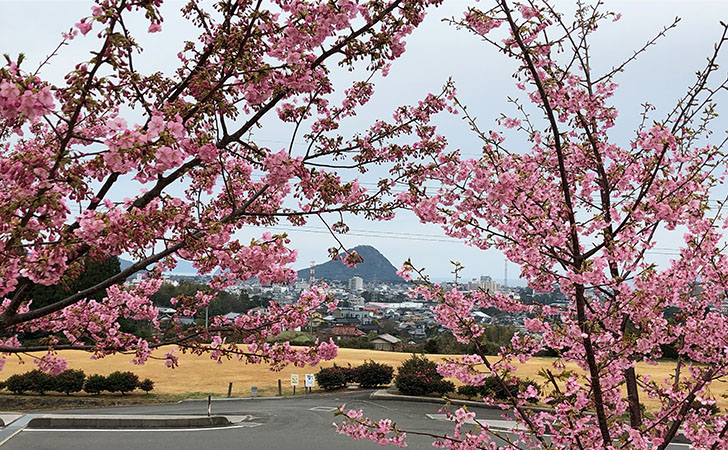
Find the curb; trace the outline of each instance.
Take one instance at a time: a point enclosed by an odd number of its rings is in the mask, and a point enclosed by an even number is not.
[[[399,394],[393,394],[382,389],[374,392],[370,395],[370,399],[383,400],[389,400],[411,402],[445,404],[449,402],[450,404],[455,405],[468,406],[501,411],[508,411],[501,408],[485,404],[485,403],[470,400],[454,399],[446,399],[439,397],[410,396]],[[553,409],[540,407],[524,406],[524,409],[540,412],[553,412]]]
[[[235,397],[227,398],[229,397],[218,398],[214,398],[214,397],[209,400],[212,402],[236,401],[255,400],[278,400],[292,397],[275,396],[273,397]],[[207,399],[184,399],[177,402],[177,403],[198,402],[207,402]]]
[[[160,428],[197,428],[223,426],[232,425],[226,416],[100,416],[43,415],[30,420],[26,428],[33,429],[137,429]]]
[[[15,412],[4,411],[0,411],[0,428],[5,428],[11,425],[16,421],[21,418],[25,415],[25,413]]]

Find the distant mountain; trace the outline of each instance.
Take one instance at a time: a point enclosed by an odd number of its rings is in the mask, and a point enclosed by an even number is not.
[[[176,268],[169,273],[176,275],[197,275],[197,269],[194,268],[191,262],[185,260],[179,259]],[[134,263],[131,261],[129,261],[119,257],[120,267],[122,271],[129,267]]]
[[[133,262],[126,260],[122,258],[119,258],[120,266],[120,270],[123,271],[127,269],[132,265],[133,265]]]
[[[397,269],[374,247],[366,245],[361,245],[348,250],[355,251],[365,260],[354,268],[347,267],[340,261],[329,261],[315,266],[316,279],[321,279],[333,281],[347,281],[356,275],[361,277],[366,282],[371,282],[375,280],[381,282],[400,282],[404,281],[396,274]],[[169,273],[173,275],[195,275],[197,272],[190,262],[185,260],[179,260],[176,268]],[[302,279],[308,279],[310,268],[298,270],[298,277]],[[119,258],[122,271],[131,266],[133,262]]]
[[[320,279],[334,281],[347,281],[356,275],[360,277],[366,282],[376,281],[385,282],[400,282],[404,281],[396,274],[397,269],[374,247],[366,245],[361,245],[348,250],[355,251],[363,258],[363,262],[359,264],[354,268],[349,268],[340,261],[336,260],[329,261],[315,266],[315,275],[316,279]],[[298,278],[303,279],[308,279],[310,274],[310,269],[306,268],[298,271]]]

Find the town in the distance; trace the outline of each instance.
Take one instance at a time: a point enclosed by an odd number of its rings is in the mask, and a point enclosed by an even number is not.
[[[326,283],[328,293],[339,302],[333,312],[323,308],[312,314],[306,327],[283,332],[278,339],[301,345],[312,343],[316,339],[333,339],[341,347],[413,352],[444,353],[463,350],[450,333],[437,322],[431,309],[436,304],[420,298],[412,298],[408,293],[412,285],[402,280],[397,274],[397,269],[374,247],[363,245],[352,248],[365,260],[352,269],[336,259],[298,271],[298,279],[292,284],[263,286],[255,279],[241,282],[218,293],[205,312],[195,317],[180,318],[170,301],[174,297],[204,289],[210,280],[210,276],[166,274],[162,287],[152,298],[162,320],[166,318],[184,322],[201,324],[213,316],[224,315],[231,319],[255,309],[263,311],[271,300],[283,304],[295,302],[303,290],[314,284]],[[566,299],[557,289],[549,293],[536,293],[528,287],[510,287],[494,280],[489,276],[482,276],[476,279],[445,283],[450,289],[456,286],[458,290],[467,291],[483,290],[490,292],[498,291],[525,301],[557,305],[566,303]],[[499,346],[506,343],[516,330],[523,329],[524,314],[511,314],[493,308],[474,311],[473,316],[484,325],[490,345]],[[133,285],[143,278],[143,273],[126,282]]]

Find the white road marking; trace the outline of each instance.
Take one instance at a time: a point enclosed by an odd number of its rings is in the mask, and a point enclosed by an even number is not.
[[[509,433],[515,429],[522,430],[526,429],[521,425],[514,421],[498,420],[489,420],[483,419],[479,420],[476,418],[475,420],[469,419],[465,423],[476,425],[479,425],[479,422],[488,424],[497,431],[505,431]],[[446,414],[426,414],[427,417],[433,420],[444,421],[454,421],[453,417],[448,419]],[[691,444],[683,443],[673,443],[675,442],[669,444],[668,448],[672,448],[674,446],[682,446],[692,448]],[[543,436],[551,436],[550,434],[546,434]]]
[[[28,432],[171,432],[204,431],[215,431],[257,427],[263,425],[263,423],[247,422],[243,424],[220,427],[190,428],[121,428],[105,429],[101,428],[97,429],[36,429],[26,428],[21,431]]]
[[[23,428],[19,428],[7,437],[1,442],[0,443],[0,447],[19,433],[24,430]]]
[[[29,422],[34,418],[38,416],[38,414],[27,414],[15,420],[11,424],[0,430],[0,440],[1,438],[0,445],[1,446],[7,442],[15,436],[26,427]]]
[[[322,406],[319,406],[315,407],[309,408],[310,411],[329,412],[333,412],[337,410],[338,408],[336,407]]]
[[[479,425],[482,423],[488,423],[491,427],[501,429],[511,430],[515,429],[520,430],[526,429],[522,425],[514,421],[505,420],[481,419],[476,418],[466,420],[465,423],[475,425]],[[451,414],[449,419],[446,414],[426,414],[427,417],[433,420],[444,421],[454,421],[454,416]]]

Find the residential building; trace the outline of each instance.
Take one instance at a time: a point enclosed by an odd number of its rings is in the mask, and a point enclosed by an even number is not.
[[[359,292],[363,291],[363,280],[362,278],[358,276],[353,276],[349,281],[349,290],[353,292]]]
[[[375,350],[388,351],[394,351],[396,346],[400,341],[400,339],[396,337],[389,334],[382,334],[371,340],[372,343],[374,344]]]

